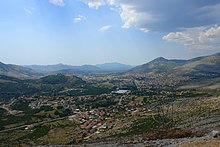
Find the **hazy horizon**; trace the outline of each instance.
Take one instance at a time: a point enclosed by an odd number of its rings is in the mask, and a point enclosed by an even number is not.
[[[75,65],[75,64],[58,63],[46,64],[18,64],[16,65],[25,66],[36,66],[34,65],[39,66],[55,65],[61,64],[65,65],[76,66],[93,65],[94,66],[98,65],[107,64],[115,63],[127,65],[133,66],[137,66],[148,63],[149,62],[157,58],[161,57],[162,56],[157,56],[159,57],[156,57],[151,60],[138,64],[129,64],[113,61],[114,62],[109,61],[111,62],[106,62],[94,64],[90,64],[88,63]],[[201,57],[203,56],[215,54],[215,53],[211,53],[213,54],[207,54],[199,56],[197,56],[190,58],[170,58],[162,57],[169,60],[187,60],[192,59],[197,57]],[[0,61],[1,62],[5,64],[17,64],[15,63],[8,63]],[[215,52],[218,53],[220,53],[220,52]]]
[[[209,1],[193,0],[195,1],[185,0],[178,1],[174,0],[140,0],[132,1],[120,0],[47,0],[43,1],[33,0],[9,0],[1,2],[0,11],[0,53],[1,51],[0,61],[7,64],[30,65],[51,65],[60,63],[70,65],[92,65],[116,62],[131,65],[140,65],[150,61],[158,57],[163,57],[169,59],[189,59],[200,56],[208,55],[220,52],[219,44],[220,38],[220,2],[217,0]]]

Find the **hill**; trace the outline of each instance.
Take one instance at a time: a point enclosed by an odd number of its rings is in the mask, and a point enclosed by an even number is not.
[[[80,78],[76,76],[72,75],[62,74],[54,74],[56,75],[51,75],[44,77],[43,76],[40,80],[39,78],[40,83],[45,84],[59,84],[72,85],[74,86],[75,85],[84,83],[84,81]]]
[[[148,63],[135,67],[129,71],[127,72],[130,73],[140,73],[153,72],[158,73],[165,72],[170,73],[183,75],[188,74],[220,74],[220,53],[219,53],[211,55],[199,57],[188,60],[169,60],[162,57],[157,58],[153,60]]]
[[[0,75],[0,99],[3,98],[17,97],[23,95],[32,95],[38,93],[50,94],[58,92],[63,90],[66,88],[72,88],[77,87],[86,83],[80,78],[73,75],[55,74],[57,75],[51,75],[43,77],[39,79],[19,79],[17,78]]]
[[[0,75],[11,76],[11,77],[24,78],[34,78],[38,76],[40,76],[40,74],[35,71],[34,70],[29,68],[16,65],[10,64],[5,64],[1,62],[0,63]]]

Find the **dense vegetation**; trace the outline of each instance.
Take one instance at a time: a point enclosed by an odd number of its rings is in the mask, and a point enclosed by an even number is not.
[[[40,79],[27,80],[23,80],[15,78],[4,76],[0,76],[0,86],[0,99],[5,99],[14,97],[18,97],[24,95],[33,95],[36,93],[43,93],[49,95],[51,95],[59,92],[60,91],[65,89],[66,88],[80,87],[82,85],[86,83],[81,79],[75,76],[71,75],[68,75],[58,74],[56,75],[52,75],[44,77]]]

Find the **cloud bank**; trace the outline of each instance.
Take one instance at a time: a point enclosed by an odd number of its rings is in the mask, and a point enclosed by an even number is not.
[[[147,28],[148,30],[157,31],[167,32],[180,30],[182,28],[188,28],[202,26],[207,25],[211,25],[220,23],[220,4],[219,0],[206,1],[196,0],[183,0],[179,1],[173,0],[128,0],[80,0],[92,8],[97,9],[102,6],[107,5],[117,8],[120,16],[123,23],[122,28],[138,27],[139,28]]]
[[[132,27],[136,28],[145,33],[152,32],[157,32],[161,33],[166,34],[162,39],[166,41],[179,43],[188,48],[203,49],[213,49],[218,48],[219,43],[220,39],[219,35],[220,15],[220,1],[218,0],[207,1],[195,0],[146,0],[94,0],[80,0],[89,6],[87,7],[97,10],[103,6],[109,6],[110,9],[117,9],[116,13],[120,16],[122,23],[122,28],[127,29]]]
[[[216,25],[215,25],[211,27],[198,27],[185,29],[184,31],[180,32],[175,32],[169,33],[163,37],[163,40],[170,42],[173,41],[177,43],[181,44],[190,49],[196,49],[201,50],[208,49],[218,49],[220,44],[220,26]]]

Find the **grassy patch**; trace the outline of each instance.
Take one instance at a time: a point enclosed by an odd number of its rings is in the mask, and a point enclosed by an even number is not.
[[[119,133],[112,136],[118,137],[123,136],[127,136],[141,134],[146,132],[158,130],[163,129],[171,128],[173,126],[172,122],[169,118],[158,116],[154,116],[156,117],[140,118],[134,121],[130,127],[124,132]]]
[[[21,140],[24,139],[31,139],[31,140],[40,138],[41,137],[47,135],[50,130],[49,126],[37,126],[39,127],[35,127],[37,128],[32,132],[20,138]]]

